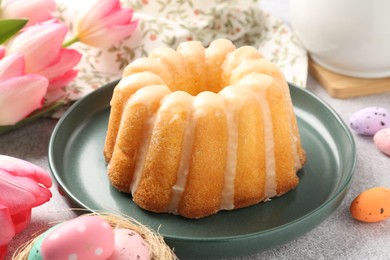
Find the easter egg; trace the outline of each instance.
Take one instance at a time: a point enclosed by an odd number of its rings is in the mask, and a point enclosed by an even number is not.
[[[30,252],[28,260],[36,260],[40,259],[47,260],[53,259],[60,260],[67,260],[86,259],[95,260],[106,259],[114,252],[114,233],[112,227],[103,219],[97,216],[82,216],[60,224],[48,230],[34,244]]]
[[[390,156],[390,128],[386,128],[379,131],[375,134],[373,139],[374,143],[379,150],[389,156]]]
[[[377,107],[370,107],[363,109],[356,112],[350,117],[350,127],[354,130],[359,134],[364,135],[373,135],[380,130],[386,128],[390,128],[390,115],[385,108]]]
[[[351,204],[350,210],[352,217],[360,221],[365,222],[378,222],[386,219],[390,217],[390,189],[382,187],[376,187],[364,191],[355,198]]]
[[[28,256],[28,260],[42,260],[41,248],[44,238],[54,230],[60,226],[62,224],[59,224],[51,228],[44,233],[40,236],[37,239],[34,243],[30,251]]]
[[[149,248],[147,243],[139,234],[134,231],[127,229],[114,229],[115,243],[115,248],[113,254],[107,259],[110,260],[150,260],[151,258]]]

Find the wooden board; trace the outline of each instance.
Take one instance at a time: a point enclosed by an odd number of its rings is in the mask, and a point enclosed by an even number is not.
[[[309,71],[317,80],[327,91],[332,97],[339,98],[346,98],[376,94],[390,91],[390,77],[383,78],[367,79],[351,77],[342,75],[328,70],[324,68],[316,63],[311,59],[309,59]]]

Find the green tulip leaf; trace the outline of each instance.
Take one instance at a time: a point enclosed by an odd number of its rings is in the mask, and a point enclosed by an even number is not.
[[[21,29],[23,28],[28,21],[28,19],[0,19],[0,44],[1,44],[5,42],[14,35]]]
[[[26,118],[20,121],[14,125],[6,125],[0,126],[0,135],[5,133],[23,126],[40,118],[47,116],[64,106],[64,101],[59,101],[46,105],[40,109],[37,110],[32,113]]]

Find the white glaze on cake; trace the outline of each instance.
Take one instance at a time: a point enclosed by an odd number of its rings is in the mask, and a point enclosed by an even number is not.
[[[224,184],[223,190],[222,192],[221,209],[229,210],[234,208],[234,182],[236,173],[237,159],[238,135],[238,128],[236,120],[235,111],[225,103],[224,107],[227,120],[228,130],[228,144],[227,155]]]
[[[176,214],[179,207],[180,200],[182,196],[185,186],[189,170],[192,150],[194,138],[194,133],[193,135],[195,125],[192,110],[193,112],[193,103],[194,97],[186,93],[179,91],[177,95],[177,99],[181,100],[186,103],[188,107],[188,111],[185,131],[184,134],[184,139],[180,161],[178,170],[177,175],[177,179],[176,183],[172,188],[172,194],[171,200],[168,205],[168,212]]]

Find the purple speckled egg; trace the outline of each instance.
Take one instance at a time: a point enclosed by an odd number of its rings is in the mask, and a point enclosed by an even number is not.
[[[389,156],[390,156],[390,128],[386,128],[379,131],[375,134],[373,139],[376,146],[380,151]]]
[[[375,135],[375,133],[382,129],[390,127],[390,115],[388,111],[384,108],[380,107],[369,107],[358,111],[353,114],[350,119],[350,127],[354,130],[359,134],[364,135],[371,135],[369,136]]]

